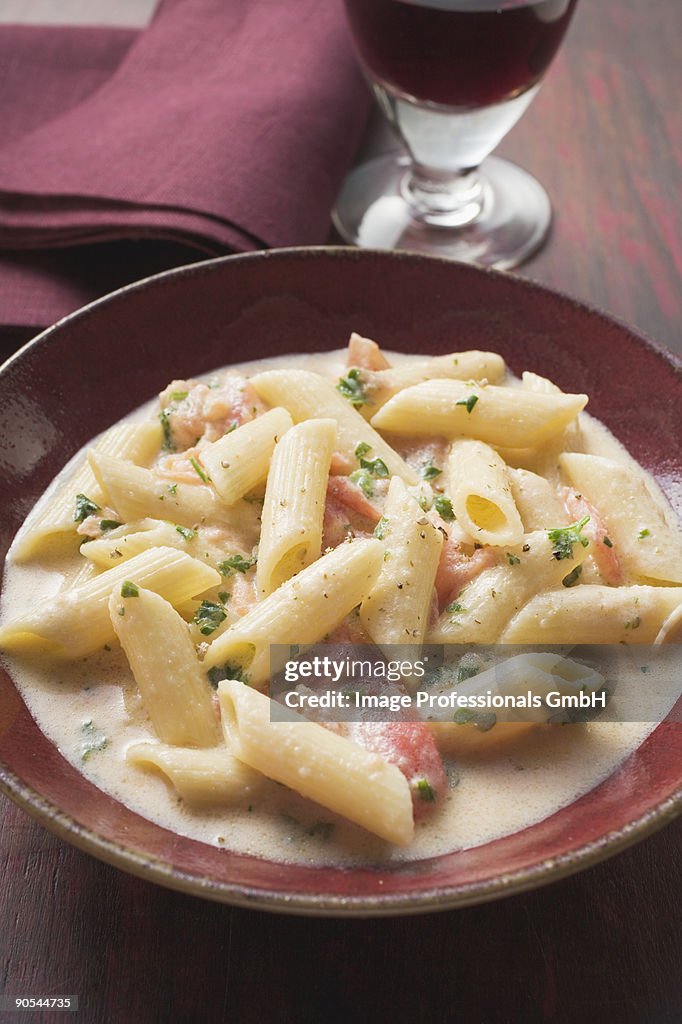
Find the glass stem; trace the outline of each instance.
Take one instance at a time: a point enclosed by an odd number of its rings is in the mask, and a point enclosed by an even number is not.
[[[416,219],[428,224],[447,228],[465,226],[481,215],[486,197],[483,183],[475,167],[459,171],[443,171],[414,162],[401,181],[401,194],[409,204]]]

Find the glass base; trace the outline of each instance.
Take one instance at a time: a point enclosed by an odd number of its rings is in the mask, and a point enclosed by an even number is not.
[[[350,173],[341,190],[332,216],[335,226],[345,240],[360,247],[386,249],[406,249],[500,269],[511,269],[531,256],[546,239],[552,220],[551,204],[547,193],[532,175],[512,163],[497,157],[487,157],[477,172],[478,182],[468,215],[466,206],[458,210],[456,218],[427,218],[406,198],[411,162],[406,155],[389,154],[362,165]]]

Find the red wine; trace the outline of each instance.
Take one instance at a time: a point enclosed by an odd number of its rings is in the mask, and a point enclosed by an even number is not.
[[[499,0],[496,5],[493,0],[345,0],[350,26],[361,58],[371,76],[392,91],[420,100],[456,107],[484,107],[522,93],[540,80],[555,54],[571,19],[577,0]]]

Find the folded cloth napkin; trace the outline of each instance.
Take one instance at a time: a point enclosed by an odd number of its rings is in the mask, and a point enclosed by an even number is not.
[[[146,272],[204,256],[271,246],[323,243],[329,233],[329,210],[363,131],[370,97],[355,64],[339,1],[319,0],[164,0],[149,27],[139,33],[121,29],[8,26],[0,29],[0,325],[42,327],[87,300]],[[103,262],[93,274],[93,260]]]

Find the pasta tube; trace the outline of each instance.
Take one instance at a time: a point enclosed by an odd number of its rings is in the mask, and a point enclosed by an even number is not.
[[[483,544],[498,546],[519,544],[523,535],[523,525],[512,494],[510,475],[503,460],[492,448],[480,441],[470,440],[461,440],[453,442],[448,460],[447,473],[447,489],[459,525],[475,540]]]
[[[271,720],[273,704],[268,697],[236,681],[223,681],[218,688],[222,719],[227,742],[236,757],[267,776],[363,827],[386,841],[403,846],[411,841],[414,831],[412,801],[408,781],[396,766],[315,722],[281,722]]]
[[[483,571],[466,586],[455,601],[450,603],[441,616],[432,636],[433,642],[448,643],[493,643],[501,640],[501,635],[511,617],[538,592],[562,585],[562,580],[570,580],[571,574],[579,574],[582,563],[589,552],[589,547],[577,542],[569,546],[560,559],[555,556],[555,542],[551,540],[550,531],[537,531],[525,536],[523,544],[512,547],[500,554],[500,564]],[[587,588],[579,586],[581,593]]]
[[[143,768],[156,768],[166,776],[183,799],[190,805],[225,804],[234,805],[251,799],[264,787],[265,777],[233,756],[224,745],[200,749],[174,746],[160,743],[137,743],[127,748],[126,759],[135,766]]]
[[[414,498],[409,495],[401,479],[395,476],[391,481],[383,516],[379,525],[379,533],[385,545],[385,556],[379,576],[361,605],[360,616],[362,623],[374,641],[379,644],[423,644],[436,573],[444,536],[426,518]]]
[[[640,474],[613,460],[593,455],[577,453],[563,453],[559,458],[560,467],[575,489],[588,499],[604,520],[609,537],[615,546],[618,558],[631,577],[644,583],[682,583],[682,541],[678,530],[668,522],[659,503],[655,501]]]
[[[448,378],[462,380],[484,380],[495,383],[505,375],[505,364],[503,358],[495,353],[476,350],[469,350],[396,365],[386,369],[371,372],[360,370],[360,381],[366,384],[368,403],[361,407],[361,411],[369,416],[373,415],[397,392],[426,380]]]
[[[597,585],[585,585],[574,588],[537,594],[511,621],[500,637],[502,643],[576,644],[655,643],[664,623],[682,604],[682,589],[673,587],[630,586],[626,587],[612,587]]]
[[[94,504],[101,505],[105,504],[105,496],[87,460],[80,460],[78,467],[65,483],[61,484],[42,513],[37,518],[31,517],[13,549],[14,558],[19,562],[25,561],[39,553],[47,540],[57,534],[72,535],[76,530],[77,522],[75,517],[76,495],[85,494]],[[147,462],[158,452],[161,442],[161,427],[159,422],[146,422],[138,424],[123,423],[115,426],[105,432],[95,444],[95,450],[100,454],[141,464]]]
[[[200,484],[174,483],[158,476],[153,472],[124,461],[90,451],[88,457],[93,470],[100,483],[109,503],[124,520],[128,522],[148,517],[157,518],[162,515],[176,523],[192,528],[207,522],[221,522],[225,520],[227,511],[211,486]]]
[[[422,436],[437,435],[452,438],[460,435],[511,448],[533,447],[556,435],[574,419],[587,403],[587,395],[549,394],[516,388],[488,386],[454,380],[429,380],[401,391],[388,401],[371,420],[372,427],[397,434]]]
[[[267,478],[271,457],[279,440],[292,426],[292,418],[284,408],[274,408],[239,427],[202,449],[199,457],[201,462],[207,469],[214,487],[225,504],[232,505]]]
[[[172,604],[179,604],[218,584],[221,578],[217,571],[182,552],[164,547],[140,553],[124,563],[115,566],[79,586],[60,593],[48,600],[36,611],[4,626],[0,631],[0,648],[10,651],[51,648],[55,654],[75,659],[93,653],[115,639],[108,608],[112,587],[120,588],[127,579],[158,593]]]
[[[263,398],[272,405],[286,407],[296,424],[312,418],[331,417],[337,422],[336,450],[353,462],[358,444],[363,443],[372,449],[373,457],[378,457],[384,462],[391,475],[398,474],[407,484],[417,484],[418,475],[339,392],[332,382],[313,372],[300,370],[271,370],[250,378],[250,383]]]
[[[125,653],[146,710],[160,739],[175,746],[211,747],[217,743],[219,735],[208,683],[199,662],[186,624],[171,605],[157,594],[130,584],[113,588],[109,602],[109,612],[113,628]]]
[[[328,476],[336,435],[336,422],[332,419],[310,419],[292,428],[275,449],[268,477],[263,510],[256,579],[258,592],[265,597],[296,573],[319,557],[321,552],[323,522]]]
[[[255,686],[262,685],[269,677],[269,648],[271,644],[311,644],[320,640],[340,623],[350,611],[364,599],[378,576],[383,560],[383,546],[378,540],[368,539],[344,543],[320,558],[256,605],[209,646],[204,659],[204,667],[211,668],[221,665],[235,666],[248,671],[249,682]]]

